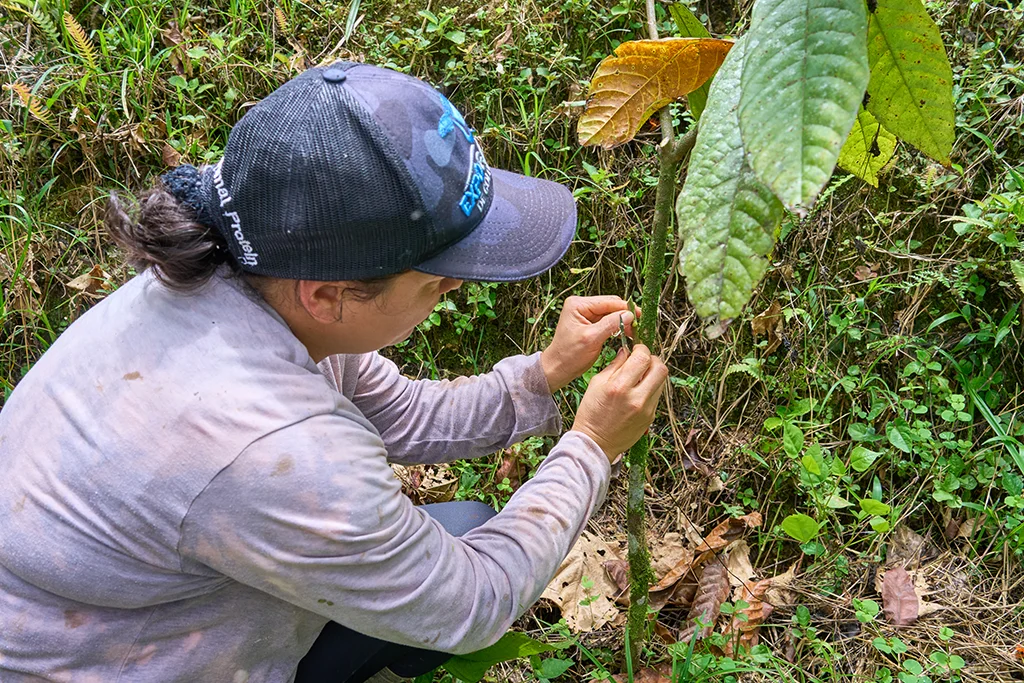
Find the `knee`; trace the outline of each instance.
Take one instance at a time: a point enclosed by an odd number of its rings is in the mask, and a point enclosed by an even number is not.
[[[445,503],[431,504],[422,506],[423,510],[444,527],[446,531],[455,536],[460,536],[477,527],[482,525],[497,514],[490,506],[478,501],[459,501]]]

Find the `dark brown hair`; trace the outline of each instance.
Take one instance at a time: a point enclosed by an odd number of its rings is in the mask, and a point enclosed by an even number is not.
[[[140,194],[134,217],[126,209],[117,193],[111,192],[105,218],[106,228],[117,245],[126,252],[128,263],[140,272],[152,268],[156,278],[169,288],[181,292],[193,291],[206,283],[222,264],[228,264],[234,276],[242,276],[251,286],[262,294],[266,293],[269,278],[244,272],[230,253],[225,240],[215,228],[199,221],[193,208],[180,201],[163,184]],[[373,300],[386,291],[397,274],[356,281],[354,285],[346,288],[346,293],[361,301]]]
[[[221,264],[229,263],[237,274],[241,269],[230,255],[223,237],[214,229],[197,221],[194,213],[161,185],[145,192],[139,197],[136,218],[131,217],[116,193],[111,193],[105,217],[106,227],[113,240],[126,252],[128,263],[141,272],[152,267],[156,277],[166,286],[179,291],[191,291],[205,284]]]

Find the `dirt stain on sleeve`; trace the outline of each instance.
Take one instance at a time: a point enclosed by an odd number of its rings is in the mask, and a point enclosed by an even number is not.
[[[88,619],[87,615],[79,611],[69,609],[64,611],[65,629],[75,629],[87,623]]]
[[[271,477],[281,476],[290,473],[294,468],[294,462],[292,456],[286,455],[279,460],[271,474]]]
[[[133,371],[123,375],[122,379],[127,380],[125,381],[139,380],[143,379],[141,373],[138,371]]]

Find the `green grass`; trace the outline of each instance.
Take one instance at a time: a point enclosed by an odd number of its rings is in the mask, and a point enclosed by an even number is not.
[[[999,653],[1021,621],[1020,561],[1024,548],[1022,384],[1020,290],[1009,267],[1023,257],[1017,234],[1024,217],[1024,82],[1021,75],[1023,11],[1007,2],[942,2],[927,4],[940,25],[954,65],[958,134],[952,169],[942,169],[904,147],[876,191],[839,173],[812,217],[785,227],[769,273],[747,315],[714,343],[703,337],[678,277],[670,276],[660,329],[673,375],[670,402],[656,423],[652,448],[650,518],[658,531],[675,530],[682,515],[701,525],[760,509],[766,522],[751,543],[753,564],[768,575],[802,557],[806,609],[779,609],[763,629],[764,646],[742,660],[651,645],[650,656],[689,661],[688,680],[851,680],[856,675],[917,681],[911,658],[936,667],[935,679],[995,680],[1014,665]],[[413,73],[440,86],[476,127],[492,165],[559,181],[571,186],[581,209],[578,237],[562,265],[529,283],[468,286],[450,296],[409,341],[387,352],[412,376],[439,377],[485,370],[507,354],[540,349],[553,331],[561,301],[570,294],[637,294],[639,267],[653,211],[656,130],[611,153],[583,150],[575,143],[575,120],[594,66],[621,41],[641,35],[643,8],[639,1],[517,0],[482,7],[467,3],[361,2],[353,29],[349,3],[282,3],[56,2],[1,1],[0,42],[7,84],[22,83],[36,112],[11,88],[0,103],[0,383],[6,395],[68,324],[131,275],[101,230],[101,216],[108,191],[140,192],[175,159],[197,164],[217,159],[231,125],[249,106],[306,66],[352,57]],[[885,653],[871,641],[894,636],[879,618],[869,619],[855,636],[843,637],[839,624],[856,621],[849,597],[881,600],[861,573],[883,561],[895,528],[921,532],[962,565],[976,596],[996,595],[999,576],[1010,576],[1002,613],[985,613],[992,645],[980,647],[963,613],[953,610],[906,635],[909,653]],[[456,466],[457,495],[502,505],[511,489],[496,477],[501,459]],[[602,667],[619,672],[622,645],[607,633],[581,635],[575,666],[559,680],[583,680]],[[717,36],[739,31],[748,3],[698,3]],[[784,314],[779,347],[751,335],[750,318],[777,301]],[[721,488],[684,469],[683,443],[690,429],[700,430],[699,446]],[[781,529],[782,520],[795,512],[815,517],[821,532],[802,547]],[[69,288],[68,283],[98,265],[106,277],[94,294]],[[963,671],[941,670],[933,652],[974,654]],[[581,379],[559,396],[568,419],[586,387]],[[948,523],[977,518],[969,538],[945,538]],[[532,680],[531,665],[502,669],[501,680]],[[621,487],[615,484],[601,529],[612,529]],[[88,44],[76,41],[63,19],[66,10],[82,25]],[[520,627],[550,634],[536,619],[557,620],[557,614],[537,613]],[[547,445],[533,442],[523,460],[536,466]],[[803,435],[803,448],[784,442],[785,425]],[[942,626],[954,627],[952,641],[936,640]],[[793,642],[796,664],[782,657]]]

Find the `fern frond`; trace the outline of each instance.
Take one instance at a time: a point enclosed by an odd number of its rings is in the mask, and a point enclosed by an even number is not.
[[[281,8],[275,5],[273,10],[274,18],[280,32],[284,34],[289,34],[289,29],[288,22],[285,14]]]
[[[83,28],[69,12],[63,13],[63,22],[66,29],[74,44],[79,55],[83,60],[91,71],[98,71],[98,61],[95,49]]]
[[[34,6],[29,13],[33,22],[54,46],[58,46],[62,44],[59,31],[49,15],[41,7]]]
[[[735,363],[729,366],[724,373],[723,378],[736,373],[744,373],[757,380],[764,380],[761,368],[761,364],[758,359],[748,358],[739,363]]]
[[[1018,261],[1011,261],[1010,265],[1013,276],[1024,298],[1024,262]]]
[[[56,131],[56,123],[52,114],[45,106],[41,100],[32,93],[28,86],[23,83],[17,82],[3,85],[5,88],[11,90],[17,94],[23,106],[28,109],[31,115],[45,125]]]

